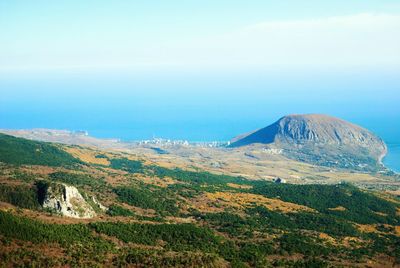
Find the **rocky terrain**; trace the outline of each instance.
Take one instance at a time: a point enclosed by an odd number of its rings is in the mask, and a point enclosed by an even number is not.
[[[44,200],[40,200],[43,208],[53,210],[59,213],[64,216],[76,218],[93,218],[96,214],[92,207],[88,204],[79,192],[76,187],[58,183],[42,183],[40,189]]]
[[[271,125],[247,134],[241,135],[235,138],[231,142],[231,147],[240,147],[252,145],[269,145],[265,148],[274,149],[281,149],[283,154],[290,158],[305,162],[324,166],[348,168],[358,170],[378,170],[382,167],[381,160],[386,153],[387,149],[385,143],[377,136],[366,129],[343,120],[325,115],[315,114],[309,114],[305,115],[291,115],[283,117]]]

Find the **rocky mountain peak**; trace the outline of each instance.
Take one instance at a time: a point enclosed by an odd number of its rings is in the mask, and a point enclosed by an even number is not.
[[[380,138],[368,130],[359,126],[335,117],[319,114],[295,114],[282,117],[274,123],[266,127],[235,138],[231,141],[231,147],[239,147],[258,144],[269,144],[279,148],[283,149],[287,156],[293,158],[313,162],[306,160],[315,159],[319,159],[317,162],[323,163],[325,157],[330,166],[337,164],[344,167],[348,164],[352,166],[374,165],[380,162],[381,158],[386,154],[386,145]],[[341,159],[344,155],[346,160],[344,164]]]

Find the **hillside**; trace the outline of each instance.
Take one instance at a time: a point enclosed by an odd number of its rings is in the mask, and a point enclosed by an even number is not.
[[[317,185],[280,184],[209,172],[200,169],[168,167],[131,154],[118,151],[103,151],[91,148],[57,145],[35,141],[34,146],[53,146],[76,161],[74,165],[70,165],[24,164],[32,155],[32,150],[19,150],[18,142],[25,146],[32,142],[22,139],[13,139],[15,150],[6,143],[0,143],[14,159],[0,163],[0,261],[7,266],[44,266],[61,267],[70,266],[197,267],[330,267],[357,265],[375,267],[400,265],[400,200],[394,196],[363,190],[349,184]],[[73,218],[61,215],[57,210],[42,207],[42,190],[56,185],[74,186],[96,213],[94,217],[87,219]],[[54,151],[44,150],[39,159],[52,158]],[[80,152],[78,160],[66,152],[73,150]]]
[[[43,142],[34,141],[16,137],[0,133],[0,161],[5,163],[14,164],[44,165],[51,166],[60,166],[71,165],[81,163],[80,161],[61,149],[59,145]]]
[[[380,161],[386,153],[386,145],[380,138],[366,129],[343,120],[325,115],[315,114],[308,114],[304,115],[291,115],[283,117],[271,125],[256,131],[236,137],[231,142],[231,147],[239,147],[260,144],[266,144],[274,148],[284,149],[282,151],[285,156],[298,160],[310,163],[314,163],[325,166],[348,168],[363,170],[378,170],[380,167]]]

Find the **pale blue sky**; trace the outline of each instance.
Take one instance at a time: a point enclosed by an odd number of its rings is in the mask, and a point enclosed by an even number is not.
[[[265,126],[283,115],[293,113],[325,113],[344,118],[370,128],[391,142],[398,142],[400,134],[400,1],[337,0],[333,1],[312,0],[240,1],[180,1],[30,0],[0,1],[0,128],[29,128],[86,129],[96,136],[132,139],[148,138],[155,134],[163,137],[197,139],[228,139],[242,132]]]
[[[360,66],[400,66],[400,2],[395,0],[365,1],[338,0],[334,1],[300,1],[296,0],[262,1],[113,1],[98,0],[94,1],[71,0],[67,1],[46,1],[14,0],[0,2],[0,71],[29,70],[27,71],[67,69],[80,70],[103,69],[129,70],[168,69],[184,70],[188,68],[196,70],[255,68],[269,68],[279,66],[298,68],[306,66],[318,69],[322,66],[338,68]]]

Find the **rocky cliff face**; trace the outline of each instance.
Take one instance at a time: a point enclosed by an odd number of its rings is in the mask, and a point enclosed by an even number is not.
[[[343,120],[325,115],[313,114],[308,115],[291,115],[283,117],[273,124],[265,128],[243,135],[239,136],[231,141],[231,147],[238,147],[257,144],[267,144],[272,148],[278,148],[283,149],[283,154],[291,158],[308,162],[331,166],[345,167],[359,169],[375,169],[379,164],[381,159],[386,153],[386,145],[381,139],[371,132],[366,129]]]
[[[75,187],[62,184],[51,183],[45,188],[42,206],[46,208],[52,209],[67,217],[80,218],[93,218],[96,214],[92,207],[88,204],[79,192]]]

